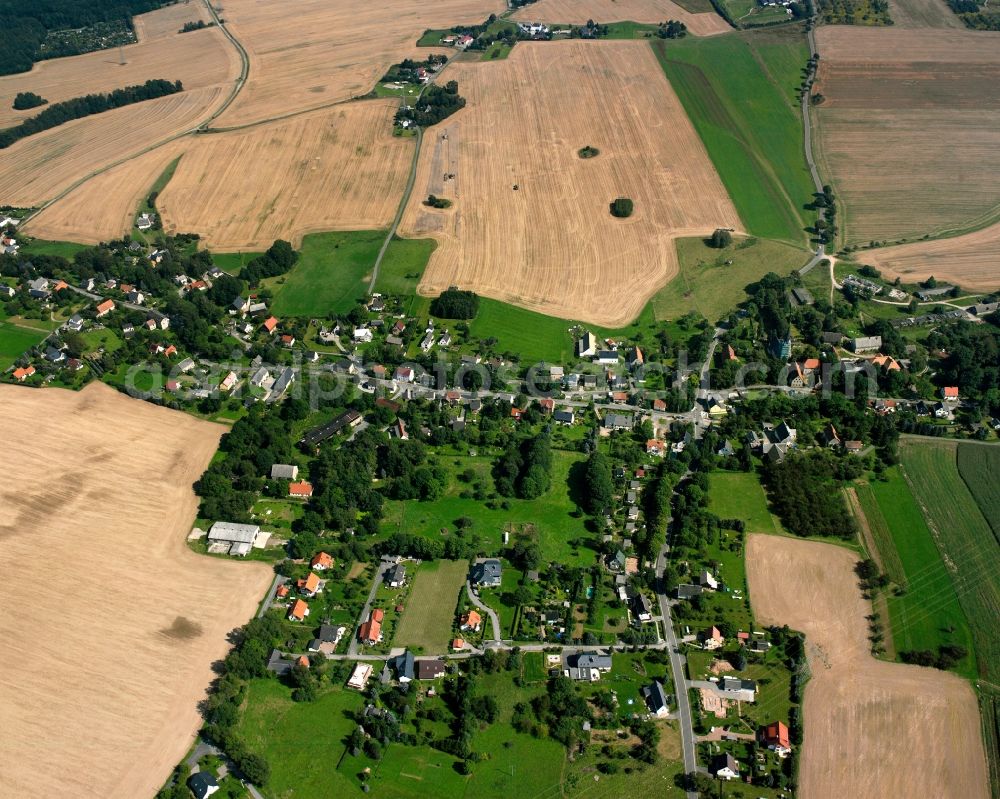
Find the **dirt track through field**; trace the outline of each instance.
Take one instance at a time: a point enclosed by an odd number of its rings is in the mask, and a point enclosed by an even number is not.
[[[709,36],[733,31],[732,27],[714,12],[692,13],[670,0],[541,0],[519,9],[512,18],[516,20],[581,25],[592,19],[603,24],[622,21],[657,24],[669,20],[676,20],[684,23],[692,35]]]
[[[210,665],[228,651],[227,632],[249,620],[270,581],[271,571],[261,564],[228,562],[191,553],[184,543],[198,505],[191,488],[215,450],[222,427],[129,398],[97,383],[79,392],[0,385],[0,426],[9,433],[4,450],[7,476],[0,490],[0,558],[8,597],[0,621],[0,685],[5,733],[0,740],[0,796],[140,799],[153,795],[188,749],[201,722],[197,707],[214,675]]]
[[[461,112],[425,132],[415,188],[399,231],[404,237],[435,237],[439,243],[419,288],[421,294],[435,295],[452,284],[547,314],[613,326],[627,324],[678,270],[674,241],[677,236],[707,235],[717,227],[740,228],[738,216],[696,133],[646,42],[576,42],[518,44],[507,60],[485,64],[455,63],[448,71],[469,103]],[[614,219],[608,204],[618,196],[633,198],[635,211],[629,219]],[[422,204],[430,192],[454,201],[448,210],[432,210]],[[596,158],[580,159],[577,150],[590,144],[601,152]]]
[[[988,799],[990,794],[976,698],[969,684],[955,675],[931,669],[876,660],[870,655],[865,617],[871,613],[871,604],[862,598],[853,569],[858,557],[847,549],[828,544],[753,533],[748,539],[747,572],[750,597],[759,624],[787,625],[806,634],[811,677],[804,694],[805,735],[799,781],[801,799],[916,797],[940,799]]]

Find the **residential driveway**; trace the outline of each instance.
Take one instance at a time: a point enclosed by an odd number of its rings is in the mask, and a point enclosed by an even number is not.
[[[466,585],[468,595],[472,604],[487,614],[491,623],[493,634],[492,641],[499,642],[502,640],[501,633],[501,625],[497,614],[492,608],[483,603],[475,592],[470,581],[467,580]]]
[[[377,567],[367,599],[353,630],[350,631],[351,641],[347,654],[352,657],[357,655],[359,644],[357,631],[361,624],[369,618],[378,587],[382,581],[386,568],[398,561],[399,557],[383,556]]]

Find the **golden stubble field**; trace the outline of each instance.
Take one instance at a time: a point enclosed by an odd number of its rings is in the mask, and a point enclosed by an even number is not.
[[[241,131],[205,135],[191,138],[174,175],[157,200],[166,231],[197,231],[206,245],[215,250],[264,249],[277,238],[291,239],[297,247],[305,233],[327,230],[356,230],[388,226],[399,205],[413,154],[414,140],[392,136],[392,117],[397,107],[394,100],[374,100],[348,104]]]
[[[0,78],[0,126],[10,126],[39,111],[15,112],[10,107],[16,92],[33,90],[53,103],[94,92],[104,92],[153,79],[182,80],[184,92],[80,119],[26,138],[0,153],[0,205],[31,207],[45,203],[93,173],[143,151],[147,147],[195,127],[226,99],[241,67],[236,50],[216,27],[184,34],[177,33],[184,22],[205,18],[204,6],[192,0],[134,18],[140,43],[123,48],[126,64],[120,66],[118,49],[41,62],[29,72]],[[91,209],[97,227],[107,227],[100,204]],[[133,195],[148,188],[131,186],[127,190]]]
[[[0,127],[11,126],[39,113],[44,107],[16,112],[12,107],[14,96],[21,91],[32,91],[48,100],[50,104],[93,93],[103,93],[153,79],[180,80],[187,91],[223,83],[238,74],[239,62],[236,52],[216,27],[178,35],[162,36],[122,48],[126,64],[120,65],[118,49],[99,51],[82,55],[38,62],[30,72],[0,77]],[[163,12],[158,11],[146,16],[154,16]]]
[[[678,271],[674,237],[709,234],[716,227],[740,228],[740,220],[700,141],[646,42],[568,42],[518,45],[506,60],[484,64],[454,64],[448,77],[457,80],[468,107],[426,132],[414,190],[400,229],[403,236],[436,238],[439,243],[420,284],[420,292],[431,296],[453,284],[543,313],[613,326],[629,323],[652,295]],[[619,195],[634,199],[635,215],[621,221],[610,216],[608,204]],[[439,212],[421,204],[430,193],[453,200],[452,208]],[[596,158],[580,159],[576,152],[587,144],[601,150]]]
[[[250,59],[250,79],[238,99],[217,121],[216,127],[237,126],[366,94],[392,64],[413,53],[415,43],[425,29],[481,23],[492,13],[499,13],[506,8],[503,0],[437,0],[431,4],[420,0],[386,0],[361,6],[324,0],[296,0],[295,6],[262,0],[227,0],[223,8],[227,26],[246,48]]]
[[[217,86],[182,92],[80,119],[23,139],[8,149],[0,151],[0,204],[28,207],[39,205],[69,188],[86,176],[141,152],[152,144],[191,129],[205,118],[207,110],[223,100],[229,90]]]
[[[846,208],[842,223],[848,243],[891,242],[962,228],[995,213],[1000,201],[1000,83],[1000,34],[948,29],[867,29],[823,26],[817,32],[821,63],[816,90],[828,98],[813,111],[818,122],[818,155],[822,174],[830,181]]]
[[[763,625],[785,625],[805,633],[811,676],[804,693],[805,736],[799,774],[799,794],[803,799],[913,797],[944,799],[988,799],[990,794],[976,698],[969,684],[955,675],[931,669],[877,660],[870,655],[865,617],[872,612],[870,603],[862,598],[853,569],[858,557],[847,549],[824,543],[757,534],[749,536],[746,562],[749,591],[757,621]]]
[[[25,232],[42,239],[71,241],[92,245],[118,238],[132,230],[138,205],[167,167],[183,150],[185,140],[177,140],[108,170],[87,181],[57,202],[49,206],[24,225]]]
[[[123,396],[97,383],[77,393],[54,389],[34,390],[0,384],[0,418],[10,435],[4,448],[7,476],[0,488],[0,561],[9,595],[0,622],[0,685],[5,733],[0,740],[0,794],[7,796],[55,796],[85,799],[152,797],[190,746],[201,722],[197,707],[213,677],[211,665],[228,651],[227,632],[249,620],[272,577],[262,564],[229,562],[193,554],[184,543],[198,505],[191,487],[213,455],[224,428]]]
[[[693,35],[708,36],[732,31],[732,27],[714,12],[692,13],[670,0],[540,0],[518,10],[511,18],[521,21],[539,21],[549,23],[582,24],[591,19],[601,23],[628,21],[643,23],[660,23],[671,19],[683,22]]]

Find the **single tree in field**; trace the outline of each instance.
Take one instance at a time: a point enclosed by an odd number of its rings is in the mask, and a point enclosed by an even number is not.
[[[713,248],[722,249],[731,245],[732,241],[732,235],[730,231],[725,229],[716,229],[710,237],[710,244]]]

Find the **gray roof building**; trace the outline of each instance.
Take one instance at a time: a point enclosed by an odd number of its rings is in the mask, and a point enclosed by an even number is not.
[[[273,464],[270,473],[271,479],[296,479],[298,475],[298,466],[286,464]]]
[[[477,562],[473,565],[471,574],[472,582],[476,585],[488,587],[497,587],[501,585],[502,579],[502,565],[499,559],[486,559]]]

